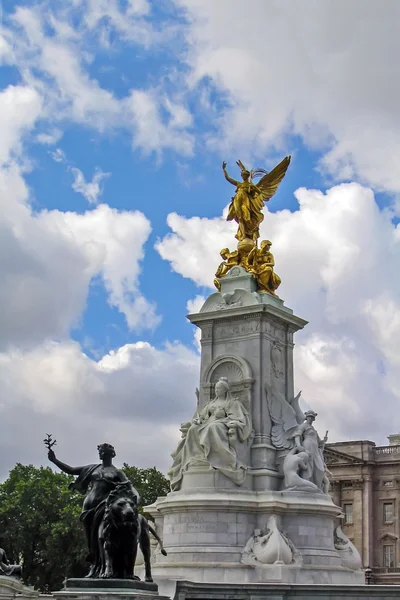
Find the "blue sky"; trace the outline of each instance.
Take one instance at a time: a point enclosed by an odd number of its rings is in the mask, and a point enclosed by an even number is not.
[[[221,247],[234,244],[234,231],[223,215],[234,189],[223,179],[221,164],[226,159],[231,176],[238,176],[235,160],[269,169],[288,153],[293,160],[279,191],[267,207],[262,234],[271,238],[285,303],[311,323],[298,337],[296,348],[296,386],[302,389],[307,403],[321,413],[321,431],[329,421],[332,439],[369,437],[382,444],[392,431],[399,404],[398,381],[400,358],[394,339],[400,334],[398,157],[400,149],[399,88],[395,58],[399,43],[395,26],[398,4],[389,0],[383,17],[374,1],[360,14],[361,0],[343,9],[334,2],[254,0],[251,14],[244,14],[239,0],[177,0],[154,2],[146,0],[68,1],[58,4],[34,1],[3,2],[0,32],[0,162],[3,245],[0,263],[3,275],[0,370],[6,392],[2,406],[5,427],[23,413],[19,431],[3,439],[3,474],[16,460],[41,462],[41,432],[50,427],[74,461],[82,454],[90,456],[101,432],[117,439],[128,463],[166,468],[178,436],[179,423],[192,415],[199,368],[198,339],[184,316],[210,294]],[[375,398],[383,399],[388,410],[377,424]],[[149,435],[157,440],[148,452]],[[313,8],[306,19],[303,5]]]

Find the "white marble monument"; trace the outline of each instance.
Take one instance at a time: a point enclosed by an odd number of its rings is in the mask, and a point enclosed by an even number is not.
[[[22,600],[36,600],[39,596],[39,592],[35,591],[32,587],[25,586],[20,579],[12,576],[0,575],[0,600],[14,600],[19,597]]]
[[[208,298],[198,314],[189,315],[189,320],[201,329],[201,368],[197,407],[191,420],[181,425],[182,439],[173,455],[170,473],[172,492],[145,509],[154,517],[168,554],[155,553],[153,567],[154,578],[165,593],[171,593],[171,584],[182,579],[197,582],[255,583],[270,582],[295,583],[364,583],[364,574],[348,548],[339,544],[334,532],[341,509],[335,506],[327,492],[329,485],[323,455],[326,438],[320,439],[313,425],[316,414],[310,411],[304,415],[299,406],[299,396],[295,397],[293,377],[293,335],[307,324],[298,317],[275,295],[256,292],[256,278],[240,266],[235,266],[220,280],[221,290]]]

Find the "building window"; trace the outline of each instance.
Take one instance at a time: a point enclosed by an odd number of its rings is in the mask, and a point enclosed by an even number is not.
[[[393,521],[393,503],[389,502],[391,503],[384,503],[383,506],[383,522],[386,523],[392,523]]]
[[[388,568],[392,568],[395,566],[394,545],[385,545],[383,548],[383,557],[384,567]]]
[[[383,484],[384,487],[393,487],[393,481],[384,481]]]
[[[345,504],[343,505],[344,517],[344,523],[347,524],[352,524],[353,522],[353,505],[351,504]]]

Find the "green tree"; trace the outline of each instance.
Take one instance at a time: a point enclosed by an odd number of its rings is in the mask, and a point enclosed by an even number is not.
[[[42,592],[61,590],[65,577],[82,577],[87,573],[88,565],[85,560],[87,550],[83,529],[79,519],[83,500],[82,495],[68,489],[73,477],[43,467],[37,468],[31,465],[17,464],[10,472],[7,480],[0,485],[0,546],[4,547],[10,560],[23,563],[23,580]],[[158,496],[164,496],[170,491],[169,482],[156,468],[140,469],[124,464],[123,470],[141,495],[141,508],[154,502]]]
[[[140,496],[140,510],[142,511],[143,507],[152,504],[158,497],[167,495],[170,491],[170,481],[159,471],[155,467],[151,468],[145,468],[141,469],[124,463],[122,470],[123,470],[134,486],[137,490]]]
[[[43,592],[61,589],[64,578],[69,576],[84,576],[87,568],[85,561],[86,548],[79,518],[83,498],[78,494],[72,492],[67,488],[72,478],[61,473],[55,473],[49,468],[36,468],[30,465],[17,464],[10,472],[8,479],[0,487],[0,541],[12,561],[22,561],[24,582]]]

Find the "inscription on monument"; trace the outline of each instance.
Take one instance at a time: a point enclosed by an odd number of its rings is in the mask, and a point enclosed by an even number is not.
[[[175,515],[169,515],[168,518],[166,516],[166,522],[170,522],[168,523],[173,524],[187,523],[191,524],[196,523],[194,524],[204,523],[204,517],[200,515],[186,515],[179,514]]]
[[[196,532],[211,533],[218,533],[219,531],[219,527],[218,529],[217,523],[199,523],[195,524],[189,524],[187,527],[187,531],[190,533]]]
[[[248,322],[233,324],[220,324],[215,326],[215,337],[221,339],[244,336],[249,334],[256,333],[260,331],[260,321],[248,321]]]
[[[181,515],[167,515],[164,525],[164,534],[167,535],[171,534],[171,535],[183,533],[220,533],[227,532],[229,526],[224,522],[207,522],[203,516],[199,515]]]

